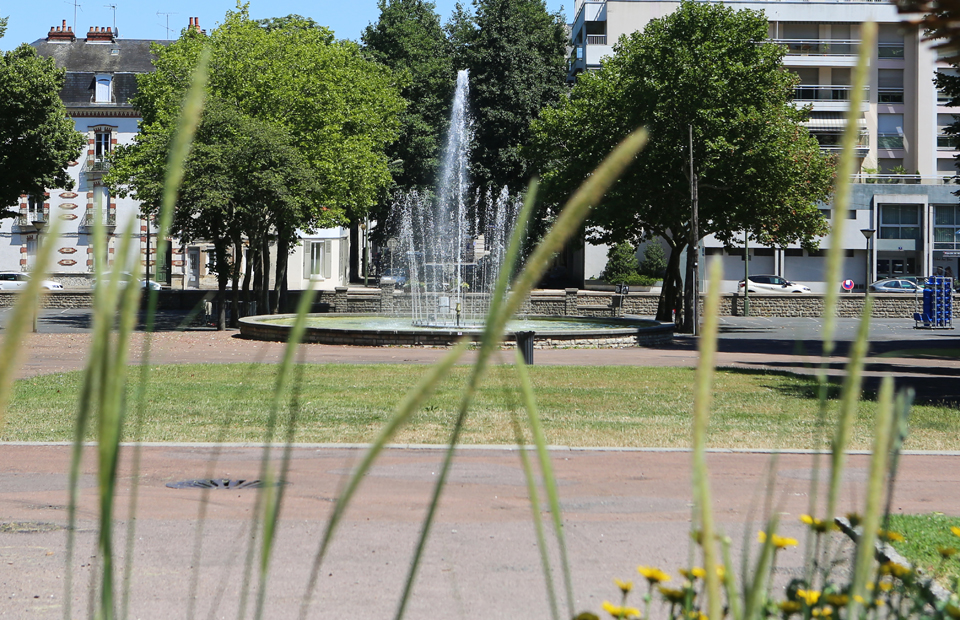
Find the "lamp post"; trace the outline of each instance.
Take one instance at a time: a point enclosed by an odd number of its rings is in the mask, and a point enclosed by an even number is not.
[[[868,228],[866,229],[861,229],[861,232],[864,236],[866,240],[866,253],[865,276],[865,296],[869,291],[869,282],[871,278],[871,268],[870,245],[870,241],[876,231],[875,229]]]

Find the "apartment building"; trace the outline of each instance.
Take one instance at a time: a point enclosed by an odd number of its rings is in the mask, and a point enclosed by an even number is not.
[[[796,104],[813,107],[807,126],[825,151],[838,150],[852,90],[852,75],[860,49],[861,25],[868,20],[879,23],[878,41],[870,52],[869,84],[859,113],[858,168],[842,240],[845,256],[842,278],[855,280],[858,290],[876,279],[895,276],[923,276],[949,267],[954,274],[960,274],[960,210],[955,192],[955,144],[942,131],[953,122],[954,109],[946,106],[946,99],[933,84],[935,71],[954,71],[917,32],[903,32],[895,6],[888,2],[838,1],[723,1],[729,8],[762,11],[769,21],[769,39],[785,47],[784,66],[800,78],[793,97]],[[571,30],[570,79],[575,79],[578,73],[598,68],[620,37],[642,29],[648,21],[668,15],[678,8],[679,3],[647,0],[579,0]],[[810,285],[814,291],[824,291],[825,252],[830,240],[822,239],[820,251],[810,253],[798,247],[749,247],[749,273],[778,275]],[[744,247],[726,247],[710,236],[700,250],[706,255],[723,256],[724,291],[733,291],[744,273]],[[832,205],[823,205],[824,216],[832,216]]]

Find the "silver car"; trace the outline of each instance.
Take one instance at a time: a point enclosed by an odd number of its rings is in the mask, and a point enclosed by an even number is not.
[[[909,280],[903,279],[886,279],[870,284],[869,289],[871,292],[882,293],[909,293],[913,294],[923,290],[923,286],[917,284]]]
[[[0,274],[0,290],[17,290],[26,288],[31,276],[24,272],[4,272]],[[60,283],[50,280],[42,280],[40,284],[42,289],[51,290],[62,290],[64,287]]]
[[[773,275],[750,275],[749,278],[750,285],[748,289],[748,293],[763,293],[770,294],[793,293],[810,293],[811,289],[804,285],[791,282],[779,276]],[[744,280],[738,282],[738,293],[744,293]]]

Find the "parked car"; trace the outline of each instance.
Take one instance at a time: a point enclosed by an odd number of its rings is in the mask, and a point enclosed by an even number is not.
[[[381,277],[389,277],[394,279],[396,288],[403,288],[407,283],[409,278],[407,269],[403,267],[397,267],[385,269],[381,275]]]
[[[160,284],[152,280],[148,281],[143,279],[138,279],[141,289],[160,290],[162,288]],[[120,275],[124,283],[128,283],[133,277],[131,273],[125,272]],[[96,278],[92,281],[95,288],[97,284]],[[109,281],[109,275],[106,276],[106,281]]]
[[[779,276],[773,275],[750,275],[748,279],[750,283],[748,290],[749,293],[765,293],[769,294],[786,293],[810,293],[811,289],[804,285],[791,282]],[[743,293],[744,287],[744,280],[738,282],[738,293]]]
[[[0,274],[0,290],[16,290],[26,288],[30,278],[29,273],[19,272],[5,272]],[[42,280],[40,284],[41,288],[48,290],[62,290],[64,287],[60,283],[49,280]]]
[[[879,293],[909,293],[913,294],[923,290],[923,286],[904,278],[894,278],[892,279],[886,279],[875,282],[869,285],[869,291]]]

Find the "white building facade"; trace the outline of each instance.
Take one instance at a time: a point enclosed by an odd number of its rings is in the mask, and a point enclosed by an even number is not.
[[[946,107],[946,99],[933,84],[935,71],[953,71],[917,32],[903,32],[899,25],[902,19],[891,2],[837,1],[722,2],[731,8],[763,11],[769,22],[769,39],[785,47],[784,66],[800,78],[793,97],[797,104],[813,106],[808,126],[826,152],[839,149],[859,51],[861,25],[868,20],[879,23],[878,43],[870,50],[869,83],[859,117],[858,170],[842,243],[846,253],[842,278],[855,280],[858,290],[876,279],[898,276],[925,276],[949,267],[953,274],[960,274],[960,217],[953,178],[956,173],[954,142],[942,133],[952,122],[955,109]],[[666,16],[676,10],[680,3],[642,0],[578,1],[572,31],[571,79],[579,72],[598,68],[603,57],[613,54],[613,44],[622,36],[642,29],[649,20]],[[829,239],[822,239],[819,252],[809,253],[798,246],[749,248],[749,273],[778,275],[810,285],[815,292],[825,291],[824,273]],[[716,238],[707,237],[702,252],[723,257],[723,291],[734,291],[744,272],[744,247],[724,247]],[[824,216],[832,216],[831,205],[823,205]],[[876,231],[870,242],[862,231]]]

